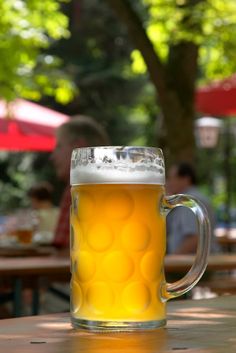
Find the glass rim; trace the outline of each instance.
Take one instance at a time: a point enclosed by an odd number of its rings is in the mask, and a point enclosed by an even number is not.
[[[78,147],[74,148],[72,153],[77,150],[93,150],[97,149],[104,150],[116,150],[120,151],[124,150],[124,151],[133,149],[142,150],[149,150],[158,151],[162,153],[162,149],[158,147],[153,146],[149,146],[127,145],[103,145],[101,146],[92,146]]]
[[[71,168],[70,179],[71,185],[90,184],[104,184],[108,183],[115,184],[122,184],[126,183],[131,184],[164,184],[165,180],[164,157],[161,149],[157,147],[141,146],[96,146],[94,147],[87,147],[75,148],[72,153],[71,160]]]

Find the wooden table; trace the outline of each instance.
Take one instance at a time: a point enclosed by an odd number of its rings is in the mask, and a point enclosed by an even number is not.
[[[194,260],[194,256],[192,255],[168,255],[165,259],[165,269],[166,273],[179,273],[188,271],[188,270],[191,266]],[[218,254],[214,255],[210,255],[208,259],[207,271],[218,271],[231,270],[236,269],[236,254]]]
[[[23,277],[27,277],[31,275],[36,277],[43,276],[53,277],[57,275],[65,275],[70,273],[70,261],[68,257],[52,256],[47,257],[43,257],[37,256],[39,257],[28,257],[6,258],[0,258],[0,277],[4,276],[8,278],[12,276]]]
[[[171,353],[175,352],[184,353],[236,353],[236,296],[226,296],[213,299],[191,301],[193,300],[176,301],[168,303],[168,323],[166,328],[149,331],[144,331],[136,333],[95,333],[72,329],[70,323],[69,314],[60,314],[2,320],[0,322],[0,352],[23,353],[105,353]]]
[[[54,256],[46,257],[39,257],[13,258],[0,258],[0,276],[20,276],[22,277],[30,275],[40,276],[45,275],[50,276],[70,274],[70,261],[69,257]],[[165,258],[165,271],[168,273],[177,273],[187,271],[191,266],[194,260],[194,255],[167,255]],[[213,255],[209,256],[207,269],[210,271],[219,271],[236,269],[236,254],[221,254],[217,255]]]
[[[32,311],[33,315],[38,313],[39,303],[38,289],[37,285],[40,278],[45,277],[51,280],[58,280],[69,281],[70,277],[70,261],[69,257],[57,256],[42,257],[38,257],[0,258],[0,278],[7,278],[13,281],[13,290],[14,316],[21,316],[22,292],[22,282],[26,279],[36,285],[33,292]],[[194,260],[194,256],[190,255],[168,255],[165,259],[165,273],[183,273],[187,272]],[[209,257],[208,271],[216,271],[236,269],[236,254],[224,254],[222,255],[213,255]]]
[[[10,294],[2,295],[2,298],[11,299],[13,302],[13,317],[21,316],[22,312],[22,306],[23,300],[22,295],[23,285],[25,281],[32,289],[32,314],[38,314],[39,308],[39,293],[40,279],[45,278],[51,281],[61,281],[68,282],[70,279],[70,263],[69,258],[57,255],[58,256],[40,257],[41,256],[33,257],[14,257],[0,258],[0,278],[3,279],[5,278],[12,283],[12,291]]]
[[[33,244],[26,245],[6,246],[0,246],[0,257],[18,257],[39,256],[47,256],[52,255],[56,253],[56,249],[54,247],[50,246],[40,246]]]
[[[222,249],[227,251],[232,253],[236,244],[236,228],[232,228],[228,229],[224,228],[217,228],[216,227],[215,232],[216,239],[218,243],[222,248]]]
[[[227,235],[223,235],[225,236],[217,237],[218,244],[219,244],[222,248],[225,252],[226,251],[230,253],[233,252],[236,245],[236,237],[230,237]]]

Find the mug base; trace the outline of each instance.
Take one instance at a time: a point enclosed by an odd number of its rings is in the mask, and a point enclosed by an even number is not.
[[[150,330],[163,327],[167,324],[165,319],[161,320],[141,321],[140,322],[134,321],[98,321],[79,319],[71,317],[72,326],[76,329],[82,329],[97,332],[109,332],[113,331],[114,332],[135,331]]]

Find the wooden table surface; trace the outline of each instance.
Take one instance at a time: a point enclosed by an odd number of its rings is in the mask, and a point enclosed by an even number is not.
[[[43,275],[66,274],[70,272],[70,261],[69,257],[55,256],[42,257],[38,256],[38,257],[0,258],[0,276],[26,276],[31,275],[38,276]],[[191,255],[167,255],[165,259],[165,271],[168,273],[173,273],[186,272],[191,266],[195,257]],[[209,256],[208,265],[207,269],[210,271],[216,271],[236,269],[236,254],[220,254],[218,255],[213,255]]]
[[[32,301],[31,306],[32,314],[38,314],[40,307],[40,293],[41,279],[44,278],[51,282],[55,281],[69,282],[70,278],[70,263],[69,256],[59,255],[55,256],[19,257],[0,257],[0,279],[6,279],[8,284],[8,289],[4,290],[4,285],[2,293],[0,287],[0,304],[8,300],[12,301],[12,315],[17,317],[22,315],[23,301],[24,303],[23,290],[26,287],[32,289]]]
[[[226,235],[218,237],[217,236],[217,240],[219,244],[226,245],[236,245],[236,237],[230,237]]]
[[[70,261],[69,256],[47,256],[39,257],[19,257],[7,258],[0,257],[0,279],[6,278],[12,281],[13,305],[13,316],[22,316],[22,305],[23,299],[22,295],[23,285],[23,281],[27,280],[28,284],[32,285],[34,299],[32,302],[32,313],[37,314],[39,311],[39,296],[40,278],[45,277],[53,281],[59,281],[68,282],[70,279]],[[165,257],[165,270],[166,274],[177,273],[186,273],[193,262],[194,256],[184,255],[170,255]],[[208,271],[225,270],[229,270],[236,269],[236,254],[224,254],[220,255],[209,256]],[[0,294],[0,303],[1,301],[1,292]]]
[[[208,263],[207,268],[208,271],[216,271],[231,270],[236,269],[236,254],[232,254],[224,253],[225,254],[220,254],[210,255],[208,259]],[[168,273],[174,273],[185,272],[190,268],[192,264],[194,259],[194,255],[168,255],[165,259],[165,271]]]
[[[70,261],[68,257],[51,256],[45,257],[46,256],[41,257],[39,256],[35,257],[29,256],[31,257],[17,257],[9,258],[11,257],[4,258],[0,257],[0,276],[27,276],[32,275],[37,276],[41,276],[48,275],[46,276],[61,274],[65,274],[70,272]]]
[[[219,227],[215,229],[215,233],[216,239],[218,243],[222,248],[225,252],[225,250],[228,252],[233,252],[235,248],[236,244],[236,227],[228,229],[221,227]]]
[[[168,323],[166,328],[149,331],[144,331],[136,333],[93,333],[79,330],[77,331],[71,328],[69,314],[60,314],[30,317],[14,319],[0,320],[0,352],[21,353],[112,353],[171,353],[175,352],[184,353],[236,353],[236,296],[223,296],[217,298],[205,300],[188,300],[168,302]]]
[[[52,255],[56,253],[56,249],[54,247],[50,246],[40,246],[33,244],[27,244],[25,245],[19,245],[11,246],[13,245],[4,246],[0,245],[0,257],[19,257],[38,256],[47,256]]]

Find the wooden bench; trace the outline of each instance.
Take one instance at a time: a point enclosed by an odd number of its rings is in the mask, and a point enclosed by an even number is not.
[[[236,294],[236,278],[229,274],[225,274],[223,275],[219,275],[215,277],[208,279],[210,280],[200,281],[197,285],[203,288],[205,288],[204,287],[209,289],[214,293],[219,294],[217,295],[230,294]]]

